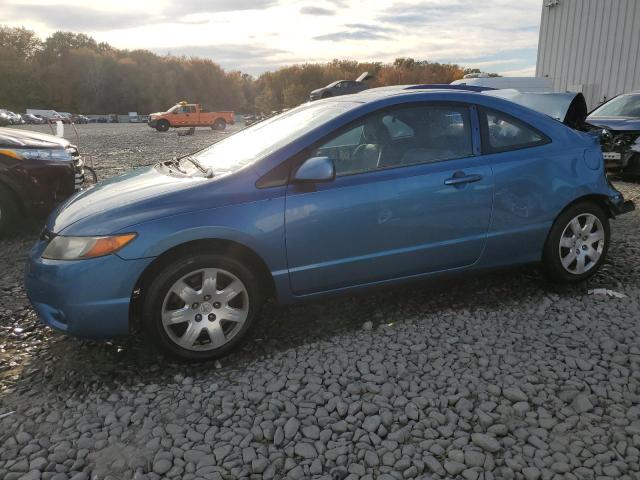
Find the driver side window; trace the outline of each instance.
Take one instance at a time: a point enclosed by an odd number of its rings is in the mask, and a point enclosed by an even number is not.
[[[372,146],[370,149],[365,136],[365,127],[364,123],[359,123],[331,140],[330,140],[317,149],[313,156],[320,157],[329,157],[335,166],[337,176],[363,172],[369,170],[375,170],[378,166],[377,149]]]
[[[390,168],[443,161],[453,159],[473,156],[472,133],[469,109],[465,105],[451,104],[431,104],[417,105],[416,104],[371,114],[335,136],[315,150],[312,156],[327,156],[333,161],[337,176],[361,173],[378,169]]]

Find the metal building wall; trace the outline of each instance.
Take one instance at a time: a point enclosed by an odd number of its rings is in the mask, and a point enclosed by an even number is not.
[[[537,62],[536,75],[553,78],[555,91],[583,91],[590,109],[618,94],[640,89],[640,0],[543,0]]]

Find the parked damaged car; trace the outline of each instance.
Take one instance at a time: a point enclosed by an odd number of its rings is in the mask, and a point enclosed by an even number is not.
[[[68,141],[54,136],[21,129],[0,128],[0,236],[10,231],[23,216],[43,217],[49,214],[56,206],[80,189],[84,181],[84,172],[83,163],[77,148]]]
[[[590,113],[586,120],[590,124],[608,130],[608,134],[603,137],[603,150],[607,164],[610,169],[618,171],[624,176],[640,177],[640,91],[616,96]]]
[[[9,124],[13,125],[17,125],[24,124],[25,122],[22,117],[21,115],[6,109],[0,109],[0,113],[3,113],[9,120]]]
[[[46,123],[46,120],[42,117],[37,115],[26,113],[22,115],[22,116],[24,120],[27,124],[42,124]]]
[[[312,91],[309,98],[312,101],[324,98],[358,93],[369,88],[367,81],[374,77],[367,72],[363,72],[356,80],[340,80],[333,82],[326,86]]]
[[[374,89],[343,99],[328,99],[305,104],[251,126],[196,153],[174,160],[168,160],[112,178],[74,196],[49,218],[43,233],[30,252],[25,276],[29,299],[44,323],[74,336],[102,339],[138,332],[166,353],[182,359],[203,360],[226,354],[245,338],[267,296],[292,303],[399,282],[536,262],[554,282],[581,282],[596,273],[605,260],[611,239],[609,220],[634,208],[608,181],[598,140],[533,110],[489,94],[457,89],[430,89],[414,86]]]

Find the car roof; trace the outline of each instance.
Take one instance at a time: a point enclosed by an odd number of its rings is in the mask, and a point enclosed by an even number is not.
[[[471,86],[465,85],[435,84],[415,84],[411,85],[399,85],[379,87],[368,89],[351,96],[353,100],[360,99],[363,101],[371,101],[391,96],[407,94],[417,94],[432,93],[436,94],[460,92],[463,93],[478,93],[494,89],[486,87]]]
[[[431,96],[438,101],[452,101],[477,103],[497,107],[501,105],[510,108],[524,108],[537,114],[554,119],[571,126],[573,117],[583,117],[578,123],[586,118],[586,102],[584,108],[576,109],[580,102],[584,103],[584,97],[580,94],[566,92],[557,94],[545,93],[522,93],[512,89],[503,90],[476,86],[441,84],[427,84],[423,85],[405,85],[381,87],[369,89],[353,95],[347,95],[327,100],[334,101],[348,101],[362,104],[384,102],[393,98],[399,101],[411,101],[412,97],[418,100],[426,100]]]

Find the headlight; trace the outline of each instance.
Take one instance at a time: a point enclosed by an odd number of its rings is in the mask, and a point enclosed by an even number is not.
[[[94,237],[85,237],[55,236],[48,245],[42,255],[42,258],[56,260],[75,260],[93,258],[107,255],[116,252],[135,239],[136,233],[128,233],[119,235]]]
[[[0,149],[0,154],[11,157],[17,160],[38,160],[61,161],[72,161],[73,157],[67,150],[58,148],[56,149],[23,149],[15,148],[8,149]]]

